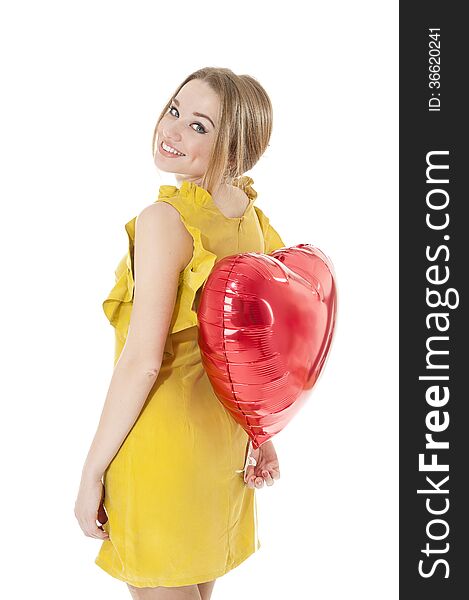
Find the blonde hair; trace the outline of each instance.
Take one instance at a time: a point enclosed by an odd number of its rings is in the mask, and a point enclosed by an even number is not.
[[[265,90],[256,79],[248,75],[237,75],[228,68],[205,67],[190,74],[177,88],[159,116],[153,133],[152,150],[154,158],[157,127],[169,108],[172,100],[186,83],[193,79],[199,79],[206,82],[220,98],[219,126],[207,169],[200,185],[212,193],[221,181],[236,185],[236,180],[253,167],[266,150],[271,136],[273,119],[271,102]]]

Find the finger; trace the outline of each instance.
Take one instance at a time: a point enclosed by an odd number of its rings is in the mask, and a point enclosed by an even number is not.
[[[267,470],[262,470],[262,476],[267,486],[272,486],[274,483],[274,481],[269,471]]]
[[[262,488],[264,484],[264,480],[263,478],[258,476],[258,477],[255,478],[255,484],[256,488]]]
[[[102,525],[98,526],[95,520],[92,522],[88,522],[84,530],[86,535],[98,539],[108,539],[109,535],[102,527]]]
[[[280,469],[277,467],[273,467],[269,469],[270,474],[273,479],[276,480],[280,479]]]
[[[246,483],[247,487],[253,489],[255,486],[254,487],[255,475],[253,474],[246,479]]]
[[[255,485],[257,477],[255,473],[252,473],[247,479],[246,485],[250,488],[253,489],[257,486]]]
[[[97,525],[97,530],[98,536],[102,539],[109,539],[109,535],[108,531],[105,530],[102,524],[99,523],[99,521],[98,521],[99,525]]]
[[[254,476],[254,466],[248,466],[245,472],[244,480],[246,484],[248,481],[248,480]]]
[[[89,533],[89,536],[94,538],[96,539],[105,540],[109,539],[109,537],[108,533],[103,530],[101,530],[98,528],[96,528]]]

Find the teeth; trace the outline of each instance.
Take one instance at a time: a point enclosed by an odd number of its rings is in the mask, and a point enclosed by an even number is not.
[[[183,156],[185,155],[181,153],[168,146],[163,142],[162,141],[162,145],[163,149],[167,151],[177,155]]]

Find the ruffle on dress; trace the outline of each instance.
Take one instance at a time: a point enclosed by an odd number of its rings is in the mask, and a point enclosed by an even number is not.
[[[250,200],[255,200],[257,197],[257,192],[251,186],[254,182],[252,178],[248,176],[244,175],[232,181],[232,185],[238,187],[244,191]]]
[[[159,200],[166,199],[182,213],[186,213],[187,207],[203,208],[216,213],[218,215],[222,214],[213,199],[212,195],[205,189],[191,181],[187,180],[183,180],[179,188],[174,185],[164,185],[160,186],[159,195]],[[244,191],[248,198],[249,202],[242,217],[227,217],[223,215],[225,219],[233,221],[239,219],[243,219],[253,205],[257,197],[257,193],[251,186],[253,179],[248,176],[243,176],[234,180],[232,184],[234,187],[238,187]],[[185,199],[185,203],[180,202]]]
[[[184,329],[197,325],[197,313],[194,305],[197,293],[208,277],[217,259],[216,255],[205,248],[202,241],[201,232],[199,228],[189,224],[186,220],[183,214],[179,213],[182,221],[186,228],[193,238],[193,255],[190,261],[180,275],[181,283],[178,288],[175,306],[169,332],[176,333]]]
[[[119,346],[122,348],[125,343],[129,327],[134,295],[134,249],[136,216],[125,224],[125,230],[127,234],[128,242],[128,247],[127,252],[119,263],[115,271],[115,284],[102,304],[103,310],[111,325],[115,328],[116,334],[120,342]],[[165,343],[164,352],[165,356],[170,356],[174,355],[171,337],[168,335]],[[118,357],[116,354],[115,363]]]
[[[127,333],[134,291],[134,272],[133,263],[135,232],[135,225],[136,217],[128,221],[125,225],[128,241],[128,249],[126,254],[119,263],[115,271],[115,284],[102,304],[103,310],[111,325],[114,326],[122,341],[124,341]]]
[[[185,329],[197,325],[197,315],[194,305],[197,293],[209,275],[217,259],[216,255],[204,248],[200,229],[188,223],[182,213],[180,217],[186,228],[193,238],[193,254],[191,260],[180,274],[177,295],[171,323],[164,350],[165,355],[173,355],[172,343],[169,335]],[[103,310],[108,320],[116,330],[121,342],[125,342],[129,325],[134,294],[134,263],[135,224],[137,216],[125,224],[128,241],[128,249],[126,254],[119,263],[115,271],[115,284],[102,304]],[[164,197],[164,194],[160,194],[160,199]]]

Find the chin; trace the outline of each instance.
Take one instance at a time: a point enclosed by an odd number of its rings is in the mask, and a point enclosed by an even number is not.
[[[162,171],[167,172],[173,172],[169,163],[168,165],[168,161],[161,160],[161,158],[157,155],[155,158],[154,162],[157,168]]]

